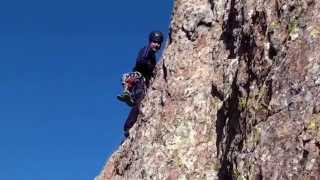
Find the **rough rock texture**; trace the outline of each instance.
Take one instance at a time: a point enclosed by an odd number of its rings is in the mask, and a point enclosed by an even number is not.
[[[175,0],[169,37],[163,56],[157,67],[157,74],[142,103],[138,120],[130,131],[130,136],[109,159],[97,180],[117,179],[137,180],[142,179],[187,180],[241,179],[255,180],[270,179],[315,180],[320,178],[320,2],[316,0]]]

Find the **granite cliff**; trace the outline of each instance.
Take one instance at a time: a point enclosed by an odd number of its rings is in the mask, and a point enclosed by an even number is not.
[[[175,0],[172,16],[169,37],[163,55],[157,66],[156,74],[146,96],[140,106],[140,113],[137,121],[130,131],[130,135],[108,160],[101,173],[95,178],[99,180],[120,179],[136,180],[140,179],[169,180],[213,180],[217,179],[224,180],[234,179],[245,180],[279,179],[316,180],[320,178],[320,2],[315,0]]]

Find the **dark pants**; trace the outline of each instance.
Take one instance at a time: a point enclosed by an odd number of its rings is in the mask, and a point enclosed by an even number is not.
[[[128,116],[124,125],[124,131],[126,138],[129,134],[129,131],[135,123],[137,120],[137,118],[139,114],[139,105],[135,105],[131,110]]]

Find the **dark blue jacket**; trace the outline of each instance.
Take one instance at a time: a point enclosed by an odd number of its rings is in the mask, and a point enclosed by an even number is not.
[[[147,85],[149,84],[149,81],[152,76],[153,76],[153,72],[156,65],[156,59],[155,52],[153,51],[148,47],[143,47],[139,52],[137,57],[135,66],[133,69],[133,71],[137,71],[139,72],[145,77]]]

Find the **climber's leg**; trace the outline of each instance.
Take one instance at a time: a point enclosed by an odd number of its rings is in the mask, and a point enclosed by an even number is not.
[[[131,110],[127,119],[124,125],[124,136],[127,137],[129,136],[129,131],[135,123],[137,120],[137,119],[139,112],[139,108],[137,104],[136,106],[134,106]]]

